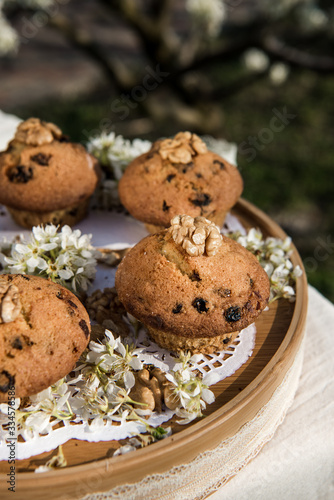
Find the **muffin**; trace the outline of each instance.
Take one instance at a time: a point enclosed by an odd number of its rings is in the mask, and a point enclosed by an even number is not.
[[[128,252],[120,264],[116,273],[116,288],[120,299],[126,310],[146,326],[150,335],[160,346],[173,351],[212,352],[223,349],[236,338],[240,330],[251,324],[268,304],[270,288],[268,277],[254,255],[232,239],[221,235],[218,228],[213,223],[202,217],[193,218],[186,215],[179,215],[172,219],[170,228],[146,237]]]
[[[0,203],[6,206],[17,224],[29,228],[36,225],[50,223],[62,225],[73,225],[86,216],[89,200],[98,183],[99,177],[99,168],[97,160],[85,150],[82,145],[69,142],[56,125],[44,122],[37,118],[31,118],[19,124],[14,139],[10,142],[6,151],[0,153]]]
[[[88,314],[78,298],[65,288],[48,280],[34,276],[5,274],[0,276],[0,402],[8,401],[8,391],[15,387],[15,397],[22,397],[34,394],[46,388],[63,377],[71,371],[89,342],[90,330],[90,324]]]
[[[192,217],[203,216],[209,219],[220,227],[223,225],[226,214],[236,202],[242,193],[243,182],[237,168],[215,153],[207,150],[205,143],[195,134],[188,132],[180,132],[172,139],[159,140],[153,144],[151,150],[133,160],[128,166],[119,183],[119,194],[121,202],[133,217],[145,223],[149,232],[155,232],[169,226],[171,218],[181,213],[186,213]]]

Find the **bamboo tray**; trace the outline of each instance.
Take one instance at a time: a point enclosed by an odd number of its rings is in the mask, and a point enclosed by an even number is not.
[[[216,447],[219,443],[235,434],[245,423],[249,422],[270,399],[293,363],[302,341],[307,311],[307,284],[304,272],[296,283],[296,301],[291,303],[283,299],[274,302],[267,311],[262,314],[256,323],[257,331],[255,348],[251,357],[235,374],[216,384],[213,389],[216,397],[215,402],[207,407],[204,418],[187,426],[172,424],[173,435],[159,442],[127,454],[111,458],[114,450],[118,445],[114,442],[87,443],[83,441],[71,440],[62,446],[68,463],[66,468],[39,474],[33,474],[35,468],[45,463],[54,453],[45,453],[38,456],[16,462],[16,486],[15,499],[51,500],[55,499],[70,500],[81,498],[90,493],[107,491],[119,485],[138,482],[146,476],[166,472],[174,466],[188,463],[201,453]],[[285,238],[286,234],[280,227],[261,211],[245,200],[240,200],[233,211],[245,227],[258,227],[264,235]],[[10,467],[6,462],[0,462],[0,497],[4,500],[11,497],[12,493],[7,490],[6,477]],[[295,247],[291,258],[293,265],[303,267],[300,257]]]

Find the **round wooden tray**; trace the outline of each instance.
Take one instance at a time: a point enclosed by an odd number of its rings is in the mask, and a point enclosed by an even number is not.
[[[112,458],[113,452],[118,445],[114,442],[87,443],[83,441],[71,440],[62,446],[69,467],[40,474],[33,474],[35,468],[45,463],[54,453],[45,453],[29,459],[16,462],[16,500],[23,498],[36,500],[67,499],[78,499],[92,492],[107,491],[118,485],[138,482],[146,476],[167,471],[176,465],[188,463],[202,452],[214,448],[227,438],[232,436],[246,423],[250,421],[269,400],[291,366],[298,351],[303,337],[307,308],[307,285],[305,271],[296,283],[296,300],[293,304],[284,299],[273,302],[267,312],[263,312],[256,323],[257,331],[255,348],[251,357],[236,373],[215,385],[213,389],[216,397],[215,402],[207,407],[204,418],[188,426],[172,425],[173,433],[169,438],[133,452]],[[282,229],[260,210],[245,200],[240,200],[233,211],[245,227],[257,227],[266,235],[285,239],[286,235]],[[6,484],[9,465],[5,462],[0,462],[0,496],[3,500],[11,497]],[[304,267],[297,251],[294,247],[292,261],[294,266]]]

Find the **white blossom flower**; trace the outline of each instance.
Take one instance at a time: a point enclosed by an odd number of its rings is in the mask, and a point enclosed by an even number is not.
[[[165,374],[167,380],[175,386],[174,392],[175,400],[181,402],[176,409],[176,415],[183,419],[177,423],[185,424],[190,422],[197,418],[202,416],[202,409],[206,409],[206,403],[211,404],[215,399],[213,392],[207,388],[208,386],[217,382],[220,377],[215,374],[206,374],[203,379],[196,375],[192,369],[192,363],[195,363],[198,358],[196,355],[191,356],[189,353],[185,355],[181,353],[179,356],[178,362],[174,365],[173,369]]]
[[[31,433],[32,438],[36,437],[41,434],[41,435],[46,434],[50,432],[52,428],[50,421],[52,415],[49,413],[41,411],[37,411],[32,413],[26,418],[25,423],[25,428],[26,428],[25,432]]]
[[[10,409],[12,412],[13,408],[15,410],[19,408],[21,402],[20,398],[15,398],[14,403],[15,404],[10,404],[4,403],[0,404],[0,414],[8,415]]]
[[[29,404],[24,406],[24,410],[20,408],[16,410],[16,416],[18,432],[26,440],[33,439],[42,434],[48,434],[56,424],[62,420],[69,420],[74,416],[68,402],[71,394],[65,381],[62,378],[59,382],[43,391],[29,398]]]
[[[293,278],[295,279],[299,277],[303,274],[302,270],[298,264],[293,270],[292,273]]]
[[[35,439],[44,434],[50,434],[57,424],[67,421],[75,423],[85,422],[88,426],[89,432],[101,431],[108,422],[122,425],[127,421],[136,420],[147,429],[148,434],[138,434],[136,438],[130,439],[124,451],[130,451],[140,446],[145,446],[151,442],[166,437],[172,430],[151,427],[144,418],[152,413],[143,409],[134,408],[134,401],[128,396],[135,383],[134,371],[142,369],[143,365],[139,358],[142,350],[121,341],[120,337],[116,337],[107,329],[103,338],[100,342],[91,341],[83,360],[75,370],[75,375],[71,374],[39,393],[23,400],[22,406],[18,407],[20,400],[15,401],[18,434],[25,440]],[[214,395],[208,386],[217,382],[217,375],[207,374],[203,378],[196,376],[192,366],[197,357],[186,353],[177,359],[173,370],[166,374],[167,379],[175,386],[175,400],[179,402],[175,412],[183,425],[203,415],[202,410],[214,401]],[[7,405],[0,405],[0,442],[6,441]]]
[[[108,133],[102,132],[98,137],[90,138],[87,147],[88,151],[96,157],[104,168],[107,170],[108,174],[103,173],[102,181],[94,196],[98,207],[107,210],[120,206],[120,202],[118,194],[118,182],[122,176],[126,167],[133,159],[142,154],[147,152],[151,147],[152,143],[146,140],[134,139],[132,142],[120,135],[116,135],[114,132]]]
[[[73,230],[68,226],[64,226],[60,232],[56,226],[50,225],[34,227],[29,239],[20,238],[20,242],[14,242],[9,249],[7,244],[0,246],[2,260],[5,264],[4,271],[16,274],[32,274],[47,277],[54,281],[63,285],[76,292],[87,289],[95,277],[98,253],[91,245],[91,235],[82,235],[79,230]]]
[[[287,79],[289,75],[290,71],[290,67],[286,64],[284,63],[278,62],[271,65],[269,73],[269,78],[273,84],[278,86],[279,85],[283,84]]]
[[[223,157],[226,160],[233,165],[237,166],[237,157],[238,145],[235,143],[231,143],[221,138],[217,139],[209,135],[207,136],[201,136],[201,138],[205,143],[210,151],[212,151]]]
[[[89,425],[89,430],[92,432],[98,431],[104,428],[106,424],[106,421],[100,416],[95,416],[91,421]]]
[[[126,389],[129,390],[133,388],[135,384],[135,378],[132,372],[130,371],[129,371],[124,374],[124,384]]]
[[[88,151],[96,157],[100,161],[102,165],[107,166],[117,181],[121,178],[126,167],[133,159],[149,150],[151,146],[151,142],[146,140],[136,139],[132,142],[128,139],[124,139],[122,135],[117,135],[113,132],[106,134],[104,131],[100,136],[90,139],[87,145]]]
[[[226,11],[223,0],[186,0],[186,9],[191,15],[196,24],[203,28],[198,34],[206,34],[212,37],[217,37],[221,31],[222,25],[226,17]]]
[[[255,48],[249,48],[243,55],[243,60],[245,65],[247,69],[253,72],[262,72],[266,70],[269,66],[270,62],[268,56],[262,50]]]
[[[321,31],[327,26],[329,22],[329,18],[325,11],[324,11],[314,4],[310,3],[311,4],[306,4],[300,7],[298,11],[298,19],[301,27],[305,32],[312,33]]]
[[[134,446],[130,444],[127,444],[122,446],[115,451],[113,456],[117,456],[125,454],[132,451],[136,450],[136,446]]]
[[[209,386],[216,384],[220,379],[220,378],[217,372],[211,371],[210,371],[203,377],[202,381],[204,385]],[[190,358],[190,362],[191,360],[193,358]]]
[[[17,33],[7,20],[3,15],[1,11],[1,5],[0,7],[0,57],[10,55],[14,55],[17,53],[19,45],[19,37]]]
[[[249,230],[248,234],[244,236],[237,232],[228,235],[253,253],[257,258],[269,277],[270,283],[270,302],[279,298],[287,298],[291,301],[295,300],[295,292],[293,286],[296,280],[302,273],[301,267],[297,266],[294,268],[290,258],[292,252],[291,243],[291,238],[287,237],[283,240],[278,238],[270,237],[264,239],[262,233],[257,229],[253,228]]]
[[[214,402],[215,401],[215,397],[212,391],[204,388],[203,390],[202,388],[202,394],[201,392],[202,399],[206,402],[204,403],[210,404]]]
[[[183,408],[177,408],[176,411],[176,415],[182,419],[183,420],[178,420],[177,423],[184,425],[190,423],[201,415],[201,413],[197,411],[189,411]]]

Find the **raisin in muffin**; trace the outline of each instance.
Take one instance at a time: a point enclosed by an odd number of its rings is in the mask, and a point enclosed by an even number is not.
[[[0,275],[0,403],[8,400],[7,392],[14,386],[16,397],[22,397],[34,394],[46,388],[70,372],[89,342],[90,330],[90,324],[88,314],[83,306],[76,296],[65,288],[50,281],[36,276],[18,275]]]
[[[6,151],[0,153],[0,203],[6,206],[14,219],[19,225],[29,228],[35,225],[50,223],[64,225],[73,225],[86,216],[89,200],[97,185],[99,178],[99,167],[96,159],[88,153],[82,145],[69,142],[56,125],[44,122],[37,118],[31,118],[19,124],[14,139],[10,142]]]
[[[240,330],[251,324],[268,304],[270,288],[268,277],[254,255],[230,238],[220,235],[219,230],[213,223],[202,217],[193,218],[183,214],[172,219],[170,228],[145,238],[129,251],[120,264],[116,274],[116,288],[120,299],[126,310],[143,323],[147,328],[151,336],[160,346],[174,351],[187,350],[194,352],[212,352],[223,349],[236,337]]]
[[[203,216],[222,227],[226,214],[236,202],[242,193],[243,183],[237,168],[215,153],[208,151],[204,142],[195,134],[188,132],[180,132],[172,139],[160,140],[154,143],[150,151],[134,159],[129,165],[119,183],[119,195],[122,203],[132,216],[145,223],[148,230],[153,233],[169,226],[170,219],[180,213],[186,213],[192,217]]]

